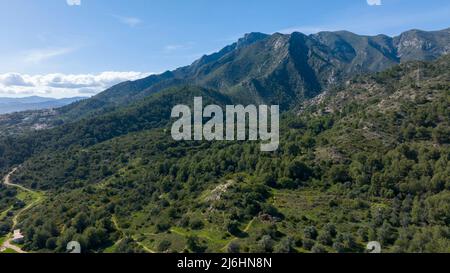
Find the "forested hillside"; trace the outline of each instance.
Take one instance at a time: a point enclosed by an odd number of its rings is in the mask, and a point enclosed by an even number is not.
[[[273,153],[261,153],[258,142],[174,142],[170,135],[170,108],[179,103],[191,104],[194,96],[202,95],[206,103],[228,104],[242,101],[231,93],[218,93],[213,90],[189,86],[171,88],[102,115],[83,119],[48,130],[0,140],[0,170],[5,174],[15,165],[21,165],[12,178],[14,182],[46,193],[43,201],[20,217],[19,225],[26,237],[24,248],[31,251],[56,252],[64,251],[68,241],[75,240],[81,242],[83,249],[90,252],[326,252],[363,252],[368,241],[379,240],[385,252],[450,252],[450,246],[450,109],[450,57],[445,56],[434,62],[408,62],[378,73],[355,77],[310,100],[300,102],[282,115],[280,150]],[[16,203],[13,190],[0,188],[1,199],[0,212]],[[14,213],[14,208],[0,216],[0,232],[9,231]]]

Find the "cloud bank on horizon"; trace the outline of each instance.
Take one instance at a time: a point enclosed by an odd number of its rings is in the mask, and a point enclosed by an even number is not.
[[[57,98],[92,95],[96,94],[116,84],[129,80],[136,80],[150,75],[153,73],[146,73],[130,71],[128,72],[118,72],[110,71],[97,74],[66,74],[58,73],[42,75],[32,75],[16,73],[10,73],[0,74],[0,96],[11,97],[22,97],[34,95],[40,95],[51,96]]]

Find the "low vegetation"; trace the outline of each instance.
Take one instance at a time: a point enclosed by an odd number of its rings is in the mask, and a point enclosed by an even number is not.
[[[183,100],[189,102],[194,94],[200,94],[219,104],[229,103],[229,99],[212,91],[193,87],[176,88],[149,98],[138,104],[107,114],[13,140],[9,138],[0,140],[1,169],[4,173],[13,165],[23,163],[13,180],[27,187],[47,192],[48,197],[21,217],[19,225],[26,235],[24,248],[31,251],[64,252],[67,242],[74,240],[81,242],[83,251],[93,252],[364,252],[367,241],[378,240],[385,252],[450,252],[450,246],[450,106],[449,56],[432,63],[412,62],[372,75],[357,77],[343,86],[282,115],[280,150],[273,153],[261,153],[258,142],[175,142],[170,138],[169,111],[171,106]],[[0,188],[0,211],[5,211],[19,203],[15,190]],[[10,216],[0,219],[0,229],[8,227]],[[421,69],[419,82],[416,69],[419,64]]]

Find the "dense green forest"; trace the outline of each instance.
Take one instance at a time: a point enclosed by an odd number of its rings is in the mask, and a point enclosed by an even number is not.
[[[282,114],[280,149],[272,153],[261,153],[258,142],[175,142],[170,135],[170,109],[178,103],[191,103],[194,96],[202,95],[205,103],[232,104],[231,98],[208,89],[189,86],[172,88],[106,114],[90,117],[49,130],[0,139],[0,171],[3,175],[20,164],[18,171],[12,177],[14,182],[45,193],[44,200],[20,217],[19,225],[25,236],[24,250],[41,252],[64,252],[69,241],[78,240],[86,252],[364,252],[367,241],[380,241],[384,252],[450,252],[450,56],[445,56],[434,62],[409,62],[375,74],[359,76]],[[16,190],[0,186],[0,212],[6,211],[12,206],[21,206]],[[0,213],[0,237],[8,232],[14,213]]]

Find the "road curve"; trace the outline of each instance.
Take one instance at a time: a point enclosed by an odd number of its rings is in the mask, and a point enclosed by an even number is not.
[[[9,173],[4,177],[3,182],[6,186],[18,188],[22,190],[30,193],[34,193],[35,192],[31,190],[24,187],[20,185],[15,184],[11,182],[11,175],[15,173],[16,172],[18,168],[16,167]],[[20,248],[21,247],[16,246],[11,243],[12,239],[11,237],[12,235],[12,231],[9,235],[8,233],[8,238],[0,247],[0,252],[2,252],[6,250],[7,249],[11,249],[18,253],[28,253],[24,251]],[[17,225],[18,221],[18,217],[25,211],[29,209],[33,206],[40,201],[41,198],[38,198],[38,199],[32,202],[27,206],[19,211],[13,218],[13,224],[11,230],[14,231],[14,230]]]

